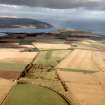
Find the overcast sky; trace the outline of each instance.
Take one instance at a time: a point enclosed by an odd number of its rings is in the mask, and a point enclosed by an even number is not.
[[[53,8],[63,8],[61,9],[68,8],[82,8],[93,9],[104,10],[105,8],[105,0],[0,0],[0,3],[3,4],[10,4],[21,5],[36,6],[44,7]]]
[[[40,18],[46,19],[46,18],[63,20],[75,19],[76,17],[76,19],[80,18],[85,19],[92,19],[105,20],[105,0],[0,0],[0,16],[8,16],[25,17],[41,19]]]

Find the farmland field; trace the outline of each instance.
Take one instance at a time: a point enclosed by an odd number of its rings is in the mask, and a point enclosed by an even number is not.
[[[68,105],[64,99],[54,92],[48,89],[41,87],[33,85],[26,84],[24,85],[18,85],[16,86],[8,97],[3,105],[22,105],[20,104],[25,105]]]
[[[27,64],[23,64],[11,63],[1,63],[0,61],[0,71],[19,71],[19,72],[23,70],[24,70],[24,69],[26,65]]]
[[[24,70],[25,66],[31,62],[33,58],[37,55],[37,52],[25,52],[11,51],[8,52],[8,48],[7,51],[4,51],[3,49],[1,50],[0,51],[1,51],[0,54],[1,55],[0,58],[0,71],[19,71],[19,72],[23,70]]]
[[[65,68],[76,69],[85,70],[100,71],[100,70],[97,66],[96,62],[100,62],[101,61],[101,65],[102,63],[104,67],[104,63],[105,64],[103,60],[102,60],[99,61],[95,55],[94,54],[98,52],[96,52],[89,50],[81,50],[77,49],[75,50],[69,55],[59,64],[58,64],[57,68]],[[101,51],[99,55],[98,53],[98,56],[100,59],[104,59],[100,56],[102,56],[101,53],[102,55]]]
[[[7,79],[11,80],[9,79],[13,80],[17,80],[20,76],[20,72],[18,71],[9,71],[5,70],[7,71],[3,70],[1,71],[0,69],[0,77],[3,78]]]
[[[105,52],[93,52],[93,59],[97,66],[98,69],[99,67],[100,71],[105,71]]]
[[[95,74],[96,73],[90,74],[91,73],[87,74],[88,73],[84,74],[85,73],[72,72],[60,71],[58,72],[60,77],[62,81],[64,81],[66,86],[67,86],[69,96],[72,97],[72,100],[71,100],[74,105],[76,104],[76,105],[80,104],[78,105],[104,105],[105,101],[105,97],[104,88],[105,85],[103,84],[102,83],[103,80],[101,78],[99,82],[99,80]],[[101,80],[101,84],[100,82]]]
[[[49,43],[35,43],[34,41],[33,45],[37,47],[38,49],[43,50],[56,49],[68,49],[72,47],[68,44],[63,44],[57,43],[59,44]]]
[[[11,79],[15,80],[19,78],[21,73],[25,68],[27,64],[23,64],[13,63],[6,63],[2,62],[4,63],[0,62],[0,77],[3,78],[7,79]]]
[[[56,66],[57,72],[61,81],[63,81],[63,83],[65,86],[67,90],[68,97],[73,105],[104,105],[105,101],[105,77],[104,79],[105,75],[104,71],[105,69],[105,54],[103,45],[98,45],[96,41],[88,40],[87,41],[83,41],[78,43],[78,47],[75,48],[71,53],[66,56],[64,60],[63,60]]]
[[[16,79],[15,80],[19,78],[21,72],[25,69],[26,65],[30,63],[35,56],[36,56],[38,52],[20,52],[20,49],[10,48],[6,48],[8,49],[1,48],[0,51],[0,77],[8,79],[14,79],[12,80]]]
[[[53,69],[49,71],[48,71],[44,69],[39,70],[41,69],[35,69],[34,67],[34,71],[30,73],[28,73],[28,74],[25,78],[21,78],[20,81],[25,80],[23,81],[28,81],[30,83],[41,86],[44,86],[54,90],[60,93],[64,93],[65,91],[61,83],[57,77],[56,73],[57,72]]]
[[[34,63],[40,64],[51,65],[55,66],[56,65],[64,58],[66,57],[64,56],[66,56],[72,51],[70,50],[53,50],[55,51],[51,50],[47,50],[49,51],[40,51],[40,53],[37,58],[38,59],[35,59]]]
[[[69,42],[68,40],[66,45],[66,40],[60,40],[52,38],[47,41],[45,36],[40,36],[36,38],[34,39],[36,40],[29,40],[28,42],[28,38],[24,40],[17,40],[17,43],[2,44],[1,42],[0,47],[0,98],[0,102],[4,101],[3,100],[7,95],[11,88],[12,88],[12,90],[2,105],[68,105],[66,101],[59,95],[56,92],[63,95],[67,98],[68,98],[71,103],[70,105],[104,105],[105,101],[105,72],[104,74],[105,68],[105,58],[104,45],[99,44],[98,45],[96,41],[89,40],[85,40],[74,42]],[[23,73],[24,76],[20,78],[20,75],[25,68],[27,65],[27,69]],[[15,87],[13,89],[12,86],[16,83],[17,83]],[[104,46],[100,48],[99,49],[100,46]],[[43,38],[39,38],[44,37],[44,40]]]
[[[26,64],[30,62],[31,62],[35,55],[37,55],[37,52],[0,52],[1,57],[0,58],[0,63],[1,61],[4,62],[9,62],[10,63],[11,62],[19,64],[23,63],[21,64]],[[8,50],[7,49],[7,51],[8,51]]]
[[[14,84],[14,82],[10,80],[0,78],[0,105],[2,103],[4,99],[8,94]]]
[[[105,52],[105,44],[100,41],[90,40],[84,40],[80,42],[78,42],[78,46],[77,49],[84,49],[94,51],[98,51]]]

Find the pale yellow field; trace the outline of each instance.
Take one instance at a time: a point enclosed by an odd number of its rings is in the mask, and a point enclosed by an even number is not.
[[[0,48],[0,52],[21,52],[19,51],[23,50],[23,48],[19,49],[21,48]]]
[[[0,51],[0,62],[6,62],[13,63],[11,62],[16,63],[28,63],[32,61],[32,60],[35,56],[36,54],[37,56],[37,52],[20,52],[20,50],[19,49],[9,48],[4,48],[6,49],[2,48],[4,49],[1,48]]]
[[[67,49],[72,47],[68,44],[56,44],[44,43],[34,43],[36,42],[33,43],[34,45],[35,46],[39,49],[45,49],[43,50],[48,49]]]
[[[89,74],[91,73],[87,74],[85,74],[81,72],[77,72],[63,71],[58,71],[59,75],[63,81],[73,83],[71,82],[76,83],[82,84],[80,83],[89,84],[98,84],[98,82],[97,82],[95,77],[93,76],[95,76],[94,73]]]
[[[105,85],[101,84],[100,85],[100,81],[104,81],[101,79],[99,80],[95,74],[94,73],[92,74],[87,74],[76,72],[72,72],[58,71],[59,76],[62,81],[64,81],[66,86],[67,86],[69,97],[71,100],[72,101],[76,101],[71,103],[78,103],[80,105],[105,105],[105,90],[104,90],[105,88],[102,87]]]
[[[93,52],[93,58],[92,56],[93,60],[97,66],[97,68],[101,69],[99,70],[101,71],[105,71],[105,52]]]
[[[0,54],[0,62],[4,62],[15,63],[28,63],[32,61],[32,60],[35,56],[36,54],[37,56],[37,52],[8,52],[8,49],[5,53],[5,51],[1,51]]]
[[[0,105],[2,103],[5,98],[8,94],[11,89],[15,83],[16,82],[11,81],[13,80],[8,80],[0,78]]]
[[[96,77],[100,83],[101,85],[102,83],[102,87],[105,91],[105,72],[97,72],[96,74],[95,72]]]
[[[99,67],[97,67],[97,65],[98,64],[102,67],[104,68],[105,66],[105,62],[104,62],[102,54],[104,53],[100,52],[101,53],[97,54],[99,52],[88,50],[81,50],[77,49],[75,50],[70,54],[59,64],[58,64],[57,68],[67,68],[74,69],[85,70],[100,71]],[[97,62],[97,64],[95,63]]]

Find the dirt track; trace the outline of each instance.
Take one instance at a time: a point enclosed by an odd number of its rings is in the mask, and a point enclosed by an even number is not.
[[[8,94],[12,87],[15,83],[15,82],[8,80],[0,78],[0,105],[1,105],[1,104],[5,98]]]

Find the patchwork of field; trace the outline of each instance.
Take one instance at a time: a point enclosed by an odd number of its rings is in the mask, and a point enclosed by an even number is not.
[[[20,76],[22,72],[22,70],[23,72],[27,64],[29,64],[37,54],[39,52],[31,51],[24,51],[24,49],[27,50],[25,49],[30,49],[35,48],[31,45],[19,45],[19,43],[0,43],[0,105],[1,105],[1,104],[5,99],[8,95],[8,94],[16,82],[14,81],[18,79],[19,79]]]
[[[64,95],[67,93],[67,97],[69,98],[72,105],[104,105],[105,103],[105,72],[104,74],[105,68],[105,56],[104,47],[100,49],[96,41],[88,40],[80,42],[76,42],[77,46],[76,47],[74,42],[74,48],[71,43],[67,44],[64,43],[64,41],[51,39],[47,42],[46,38],[42,38],[40,43],[40,41],[37,39],[33,41],[31,40],[18,40],[17,43],[9,43],[9,45],[4,44],[0,44],[0,99],[0,103],[2,102],[9,92],[10,92],[3,105],[21,105],[19,104],[26,105],[68,105],[68,103],[59,95],[55,92],[53,91],[58,91],[56,92],[61,93]],[[24,70],[27,64],[30,64],[30,62],[33,63],[31,68],[27,75],[19,80],[20,73]],[[14,80],[16,80],[19,79],[16,85],[10,93],[11,87],[12,88],[15,84]],[[67,88],[67,91],[64,89]],[[38,40],[37,42],[34,41]],[[1,78],[6,78],[4,79]]]
[[[16,86],[10,94],[3,105],[22,105],[20,104],[25,105],[68,105],[64,99],[56,93],[51,90],[50,90],[47,88],[40,87],[35,85],[27,84],[23,85],[25,84],[21,85],[20,84]]]
[[[0,49],[0,71],[4,71],[2,70],[9,71],[22,71],[28,63],[30,63],[35,56],[36,56],[38,52],[20,52],[15,49],[11,49],[13,48],[9,49]]]
[[[70,54],[59,64],[58,64],[57,68],[64,68],[75,69],[86,70],[99,71],[100,70],[97,66],[96,62],[100,64],[99,65],[102,67],[105,66],[105,63],[103,59],[102,54],[105,54],[101,52],[96,52],[89,50],[83,50],[77,49],[75,50]],[[99,53],[98,54],[98,55],[95,54]]]
[[[0,77],[8,79],[12,79],[15,80],[19,78],[21,72],[25,69],[26,65],[30,63],[35,56],[36,56],[38,52],[20,52],[21,49],[9,48],[1,48],[0,51]]]
[[[71,48],[71,45],[62,43],[63,44],[58,43],[54,44],[55,43],[38,43],[34,42],[33,45],[37,47],[38,49],[43,50],[56,49],[67,49]]]
[[[101,78],[99,82],[99,80],[95,74],[96,73],[87,74],[89,73],[75,72],[59,71],[58,72],[60,78],[65,84],[67,88],[68,92],[68,96],[72,102],[73,104],[74,105],[104,105],[105,103],[105,92],[104,88],[105,84],[103,86],[102,82],[101,84],[100,81],[103,81]],[[104,80],[105,82],[105,74],[104,76]]]
[[[76,49],[82,49],[94,51],[98,51],[105,52],[105,44],[99,41],[91,40],[85,40],[78,42]]]
[[[10,80],[0,78],[0,105],[4,100],[5,98],[8,94],[11,89],[15,83],[16,82],[14,82]]]
[[[65,58],[65,59],[60,62],[56,67],[58,75],[60,79],[63,83],[65,88],[67,88],[67,96],[71,101],[73,105],[104,105],[105,101],[105,72],[104,74],[105,68],[105,56],[104,47],[102,47],[100,48],[98,44],[96,46],[96,41],[92,41],[88,40],[90,41],[85,41],[78,43],[78,46],[69,54]]]

